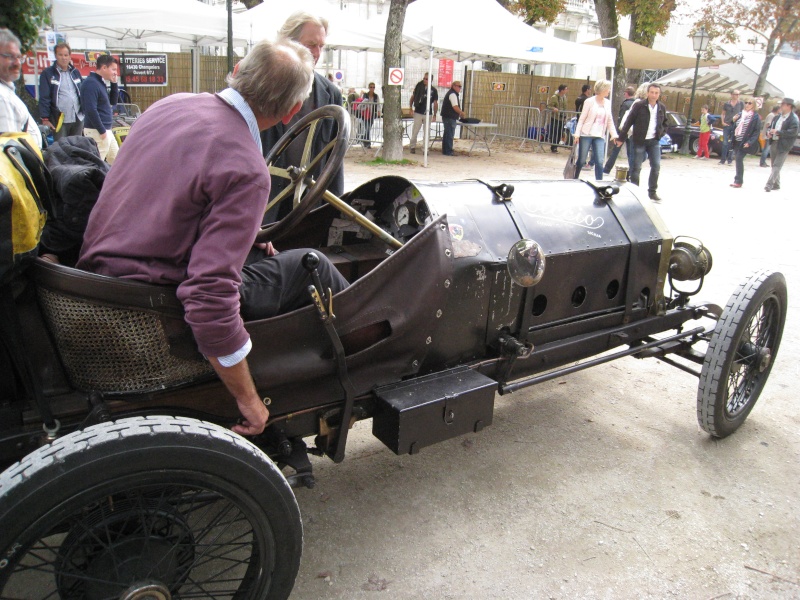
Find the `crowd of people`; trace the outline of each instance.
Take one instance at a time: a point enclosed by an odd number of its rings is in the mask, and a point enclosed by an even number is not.
[[[594,168],[595,180],[600,180],[614,168],[621,149],[625,144],[628,161],[627,180],[639,185],[641,172],[645,159],[649,162],[648,197],[659,203],[658,182],[661,165],[661,141],[668,127],[667,108],[660,99],[661,87],[655,83],[643,83],[637,90],[628,85],[615,120],[609,98],[611,83],[602,79],[594,85],[594,96],[588,96],[592,88],[586,83],[575,101],[575,125],[565,120],[567,85],[562,83],[541,110],[547,115],[542,122],[548,124],[544,134],[554,154],[560,146],[572,147],[564,176],[578,178],[582,170]],[[719,165],[736,165],[732,188],[743,187],[745,157],[761,151],[759,166],[772,169],[764,188],[767,192],[780,188],[780,171],[798,136],[798,117],[793,98],[785,98],[762,120],[756,109],[756,99],[751,97],[742,99],[739,90],[734,90],[729,100],[723,105],[718,124],[713,121],[707,105],[701,106],[700,116],[694,124],[698,129],[698,148],[695,158],[703,160],[710,158],[709,144],[713,126],[719,125],[723,132]],[[605,154],[607,140],[612,143],[604,166],[600,162]]]

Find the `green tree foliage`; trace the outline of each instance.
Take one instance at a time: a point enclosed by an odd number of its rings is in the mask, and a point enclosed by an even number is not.
[[[620,0],[616,2],[617,13],[624,16],[629,15],[631,20],[628,39],[638,44],[651,48],[657,34],[665,34],[668,30],[671,17],[677,6],[676,0],[663,0],[656,2],[649,0]]]
[[[38,41],[39,31],[42,26],[50,23],[49,12],[44,0],[4,0],[0,6],[0,27],[8,28],[17,35],[22,43],[22,52],[28,51]]]
[[[760,95],[765,83],[771,63],[785,42],[796,49],[800,48],[800,3],[796,0],[720,0],[703,7],[697,27],[704,26],[711,37],[712,42],[739,43],[744,35],[746,42],[760,47],[764,52],[765,57],[754,91],[754,95]]]
[[[505,7],[509,11],[522,17],[525,22],[530,25],[541,22],[548,23],[553,23],[561,12],[565,11],[566,4],[566,0],[497,0],[499,4]]]

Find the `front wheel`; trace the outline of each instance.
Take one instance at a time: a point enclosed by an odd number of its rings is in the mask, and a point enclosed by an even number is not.
[[[97,425],[65,436],[25,457],[0,475],[0,598],[122,599],[211,597],[254,600],[288,598],[298,570],[302,545],[302,523],[293,493],[276,466],[257,448],[239,436],[216,425],[192,419],[160,416],[130,418]]]
[[[730,435],[744,422],[754,406],[767,380],[778,351],[786,317],[787,293],[785,278],[781,273],[762,270],[753,275],[735,291],[729,300],[714,330],[702,366],[697,401],[697,413],[700,427],[713,436],[721,438]]]
[[[698,154],[699,150],[699,139],[697,138],[693,138],[695,139],[691,139],[691,151],[692,155],[696,156]]]

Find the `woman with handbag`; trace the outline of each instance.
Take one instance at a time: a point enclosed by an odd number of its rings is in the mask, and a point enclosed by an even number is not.
[[[599,181],[603,180],[603,159],[605,152],[606,136],[610,136],[612,142],[616,140],[618,134],[614,125],[611,102],[608,96],[611,89],[611,82],[607,80],[599,80],[594,87],[595,95],[585,100],[575,131],[575,144],[578,144],[578,154],[573,178],[579,178],[582,166],[585,162],[591,146],[594,155],[597,159],[594,165],[595,179]]]

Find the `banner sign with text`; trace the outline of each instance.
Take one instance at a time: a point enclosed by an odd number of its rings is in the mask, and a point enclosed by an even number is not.
[[[437,85],[440,87],[447,88],[451,87],[453,81],[454,61],[449,59],[439,59]]]
[[[168,82],[167,71],[167,54],[137,54],[125,53],[122,57],[122,82],[126,87],[141,86],[166,86]]]

